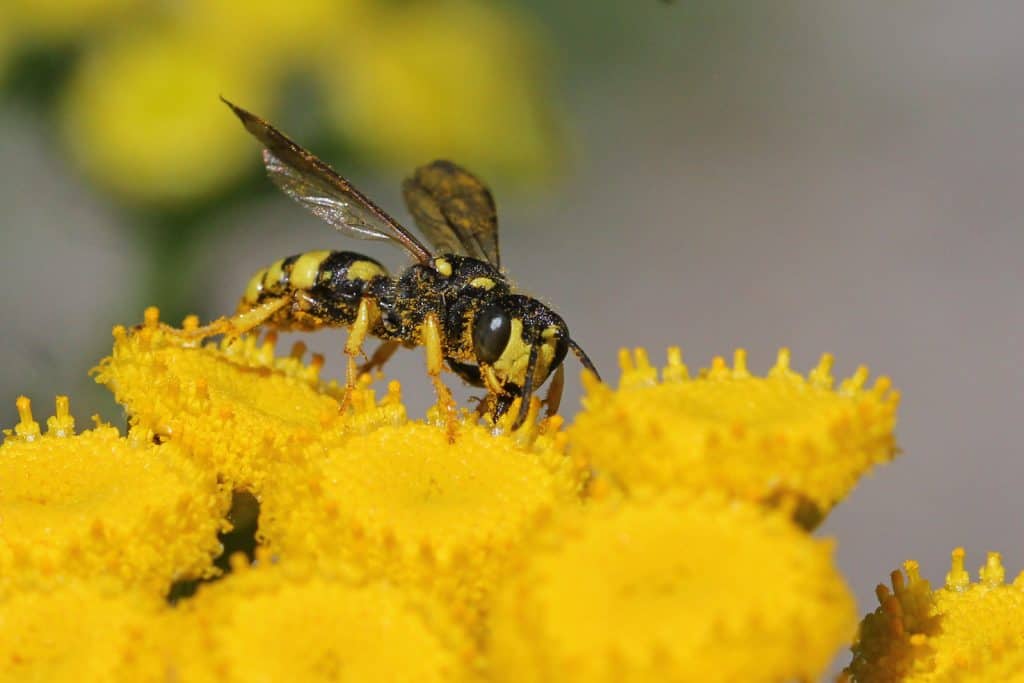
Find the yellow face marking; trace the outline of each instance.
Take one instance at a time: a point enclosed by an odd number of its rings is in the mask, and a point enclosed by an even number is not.
[[[386,271],[380,266],[372,261],[360,260],[350,264],[347,270],[347,278],[350,280],[360,279],[361,280],[370,280],[375,277],[387,275]]]
[[[244,300],[249,303],[256,303],[263,289],[263,280],[265,276],[265,271],[261,270],[254,275],[249,281],[244,294]]]
[[[509,341],[501,356],[493,365],[496,375],[506,381],[511,381],[523,387],[529,362],[530,346],[522,339],[522,321],[514,318],[511,323],[511,331]],[[539,349],[535,377],[546,377],[555,353],[555,342],[552,334],[544,337]]]
[[[496,284],[493,279],[486,277],[477,277],[469,282],[469,286],[480,288],[488,291],[493,288]]]
[[[493,367],[489,366],[485,366],[481,368],[482,370],[482,378],[488,391],[495,394],[501,394],[503,391],[502,385],[496,375]]]
[[[280,285],[284,277],[283,266],[283,259],[274,262],[265,272],[263,280],[263,285],[265,289],[273,289]]]
[[[435,268],[442,276],[446,277],[450,277],[453,271],[452,267],[450,262],[443,258],[439,258],[435,259]]]
[[[324,260],[330,255],[331,251],[322,250],[318,251],[313,251],[303,254],[293,263],[290,276],[290,283],[293,288],[302,289],[309,289],[317,284],[317,276]]]

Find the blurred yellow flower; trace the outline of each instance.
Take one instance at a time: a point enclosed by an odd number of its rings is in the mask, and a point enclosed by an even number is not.
[[[346,136],[346,143],[404,171],[436,157],[453,157],[479,170],[533,174],[548,168],[555,139],[550,102],[543,96],[544,74],[537,29],[510,8],[461,0],[424,3],[384,3],[361,0],[255,0],[242,7],[227,0],[144,3],[134,0],[71,0],[70,7],[51,1],[14,0],[7,23],[21,43],[79,41],[84,47],[61,99],[60,121],[74,160],[101,186],[134,203],[171,205],[217,195],[258,164],[254,146],[216,97],[222,95],[275,120],[288,85],[296,82],[312,84],[331,116],[328,128]]]
[[[236,562],[231,579],[202,587],[194,598],[174,609],[152,595],[99,581],[74,580],[57,583],[45,590],[21,590],[0,601],[0,681],[188,681],[192,682],[239,681],[472,681],[481,665],[466,635],[445,618],[442,608],[409,596],[384,582],[359,585],[329,580],[305,570],[272,566],[250,569]]]
[[[92,681],[114,682],[162,681],[175,680],[169,676],[165,658],[160,654],[169,635],[161,626],[161,616],[167,608],[161,599],[140,591],[108,586],[101,581],[72,580],[45,589],[18,592],[0,601],[0,682],[16,682],[35,681],[53,683]]]
[[[145,4],[142,0],[4,0],[4,18],[18,42],[32,46],[64,43],[82,39],[86,33],[92,34],[104,32],[112,26],[132,18]]]
[[[5,5],[0,5],[0,83],[2,85],[11,57],[13,37],[11,34],[10,23],[7,10]]]
[[[557,137],[550,104],[544,99],[543,85],[546,75],[536,27],[509,11],[470,0],[444,0],[431,3],[381,4],[377,14],[368,14],[363,30],[346,32],[346,40],[337,41],[334,57],[323,63],[324,80],[333,123],[357,146],[404,170],[434,158],[452,158],[486,177],[494,173],[533,174],[549,170]]]
[[[254,681],[361,681],[456,682],[469,680],[476,666],[475,655],[465,635],[444,618],[441,608],[415,601],[387,582],[353,586],[285,565],[254,568],[238,567],[229,580],[202,587],[197,595],[180,609],[179,628],[196,630],[195,639],[203,644],[203,653],[181,652],[178,657],[202,657],[210,680],[243,683]]]
[[[844,672],[842,680],[863,683],[883,682],[887,683],[946,682],[1024,681],[1024,572],[1011,584],[1005,583],[1005,571],[998,553],[989,553],[985,564],[979,569],[977,582],[973,584],[964,568],[965,550],[958,548],[952,552],[951,566],[943,588],[932,591],[929,582],[921,578],[918,563],[911,561],[904,563],[905,575],[897,570],[891,574],[892,591],[880,584],[876,590],[880,606],[861,621],[858,639],[853,648],[853,660]]]
[[[27,397],[17,400],[21,420],[0,448],[0,578],[0,593],[41,585],[70,576],[112,578],[162,597],[175,579],[208,575],[212,570],[212,559],[221,549],[216,535],[223,527],[229,501],[212,472],[194,467],[176,444],[154,445],[145,430],[134,430],[123,438],[116,428],[102,425],[76,435],[66,398],[58,398],[56,415],[49,420],[45,435],[33,418]]]
[[[789,369],[789,350],[781,350],[775,365],[765,377],[756,377],[747,370],[745,351],[736,351],[733,369],[717,357],[711,367],[691,379],[678,349],[670,349],[660,382],[644,351],[620,352],[622,375],[619,390],[588,380],[584,408],[569,431],[573,454],[589,461],[597,471],[597,484],[633,495],[670,490],[724,490],[737,498],[786,507],[803,526],[813,528],[852,488],[861,474],[895,455],[894,429],[898,399],[887,378],[879,378],[872,389],[866,388],[867,370],[863,367],[836,389],[830,371],[833,359],[827,354],[806,378]]]
[[[129,198],[161,202],[179,202],[203,197],[223,188],[254,162],[252,141],[242,134],[216,95],[227,92],[261,111],[270,102],[271,86],[262,73],[239,61],[227,59],[215,42],[198,40],[193,36],[162,25],[133,30],[103,43],[83,57],[63,97],[63,128],[71,152],[81,166],[103,185]]]
[[[496,681],[758,681],[809,680],[822,674],[836,650],[853,634],[855,619],[853,600],[831,561],[832,544],[813,540],[784,517],[717,496],[688,499],[677,497],[619,501],[593,505],[583,514],[556,517],[536,547],[519,555],[521,564],[512,570],[492,612],[491,670]]]
[[[233,0],[190,0],[177,5],[174,17],[181,32],[189,34],[198,42],[214,49],[224,58],[232,61],[241,67],[262,72],[265,78],[287,77],[296,70],[310,67],[328,56],[333,45],[351,40],[352,29],[365,7],[375,4],[372,0],[251,0],[245,3],[244,10]],[[224,95],[245,104],[244,95],[225,90]],[[254,102],[244,105],[255,107]]]

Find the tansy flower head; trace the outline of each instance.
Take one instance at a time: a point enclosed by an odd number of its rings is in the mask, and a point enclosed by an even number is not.
[[[77,66],[63,98],[64,128],[73,156],[100,185],[132,200],[168,204],[213,194],[235,180],[252,160],[252,148],[212,93],[229,92],[260,110],[270,98],[266,74],[248,64],[227,59],[216,43],[164,26],[152,29],[127,31],[95,48]],[[109,87],[110,78],[116,78],[119,87]]]
[[[486,177],[498,171],[524,176],[549,169],[558,139],[542,88],[545,75],[537,28],[510,10],[469,0],[443,0],[439,2],[398,4],[378,3],[360,19],[364,30],[349,32],[345,41],[335,41],[335,50],[321,63],[328,104],[336,115],[331,118],[355,145],[400,168],[408,168],[437,157],[454,159]]]
[[[898,398],[887,378],[879,378],[872,389],[866,388],[867,370],[862,368],[835,389],[829,354],[805,377],[789,369],[789,350],[780,350],[776,364],[764,378],[751,375],[746,366],[746,352],[736,351],[733,368],[717,357],[710,368],[691,378],[677,348],[671,348],[660,381],[645,352],[621,352],[622,377],[617,391],[586,377],[585,408],[569,431],[572,453],[589,461],[597,471],[597,491],[604,485],[635,496],[650,491],[715,489],[728,492],[736,498],[778,505],[789,510],[800,523],[811,528],[853,487],[859,475],[875,464],[889,460],[895,453],[893,432]]]
[[[836,650],[852,635],[855,618],[852,598],[831,562],[831,545],[811,539],[783,516],[719,497],[684,500],[672,496],[595,503],[584,512],[553,518],[534,546],[526,546],[497,597],[491,616],[490,666],[496,681],[535,681],[540,680],[609,681],[698,680],[702,681],[809,680],[821,674]]]
[[[180,577],[201,576],[212,571],[211,558],[220,551],[217,535],[230,502],[212,472],[199,469],[174,445],[154,446],[151,434],[137,428],[123,438],[115,427],[103,426],[75,435],[66,397],[58,398],[56,415],[49,420],[46,434],[32,416],[29,399],[22,397],[17,404],[21,418],[0,449],[0,586],[0,590],[47,584],[64,576],[113,578],[163,596],[173,580]]]
[[[445,618],[441,608],[416,601],[391,584],[380,582],[357,585],[327,579],[305,569],[293,569],[288,563],[249,568],[239,563],[229,579],[202,587],[194,599],[180,608],[179,627],[198,631],[194,638],[202,643],[202,652],[181,652],[179,656],[203,658],[205,668],[219,675],[210,679],[242,683],[255,680],[278,681],[379,681],[456,682],[469,680],[475,665],[473,651],[464,634]]]
[[[293,459],[308,444],[339,437],[346,431],[368,430],[377,424],[404,421],[405,415],[396,386],[378,405],[369,389],[360,390],[350,399],[356,410],[347,416],[341,411],[342,389],[318,381],[323,358],[315,354],[308,364],[303,361],[305,346],[297,343],[289,356],[275,357],[275,336],[270,334],[262,344],[253,336],[219,344],[195,345],[173,330],[159,324],[157,309],[148,309],[144,325],[132,331],[115,327],[113,353],[95,370],[96,380],[108,386],[128,411],[133,423],[181,443],[203,467],[217,473],[232,487],[261,491],[271,464]],[[195,318],[186,321],[185,332],[196,326]]]
[[[964,549],[958,548],[952,552],[952,564],[943,587],[932,592],[929,582],[921,578],[918,563],[911,561],[904,563],[905,575],[897,570],[891,574],[892,590],[881,584],[876,590],[880,606],[862,620],[851,664],[845,669],[843,680],[861,683],[883,682],[887,683],[942,682],[1024,681],[1024,572],[1011,584],[1005,583],[1005,573],[999,553],[990,553],[978,573],[978,581],[973,584],[964,568]]]
[[[521,440],[521,433],[498,434],[469,421],[460,424],[453,443],[443,427],[414,422],[382,427],[362,435],[354,435],[305,468],[281,468],[275,476],[278,482],[264,493],[260,531],[270,548],[281,556],[315,558],[325,567],[345,566],[369,577],[384,577],[397,584],[431,594],[446,603],[457,620],[473,628],[478,626],[483,602],[499,576],[506,557],[538,519],[561,507],[576,507],[585,471],[564,455],[564,434],[556,431],[560,421],[554,417],[536,439]]]
[[[365,149],[373,159],[407,168],[436,156],[452,156],[475,168],[530,173],[548,168],[557,144],[557,128],[542,87],[544,61],[536,31],[519,12],[493,4],[458,0],[424,3],[392,3],[361,0],[250,0],[242,11],[229,0],[184,0],[168,3],[133,0],[5,0],[0,5],[0,68],[9,42],[14,50],[75,46],[67,80],[46,79],[35,87],[60,86],[59,119],[73,157],[98,184],[132,203],[158,207],[222,196],[237,186],[258,157],[216,98],[218,92],[257,112],[274,117],[273,103],[292,98],[297,75],[331,111],[317,132],[331,126],[345,137],[346,147]]]
[[[70,42],[79,38],[83,33],[108,26],[116,20],[126,18],[143,3],[139,0],[5,0],[2,10],[4,24],[16,29],[18,40],[33,46]]]
[[[237,4],[231,0],[192,0],[194,7],[178,14],[178,30],[215,49],[221,58],[243,67],[257,68],[261,72],[282,80],[294,75],[297,70],[314,66],[329,55],[336,57],[337,43],[350,43],[357,22],[364,21],[363,13],[377,4],[363,0],[291,0],[285,4],[277,0],[247,0],[244,12],[240,12]],[[229,98],[237,98],[248,107],[256,105],[241,99],[241,95],[224,92]],[[245,36],[246,40],[224,40],[227,35]],[[347,31],[346,40],[339,41],[339,35]],[[335,62],[336,69],[343,66]]]
[[[32,590],[15,593],[0,602],[0,682],[44,681],[51,683],[90,681],[153,681],[174,680],[167,674],[166,661],[159,654],[170,634],[162,628],[162,615],[168,610],[163,600],[142,591],[111,586],[101,581],[70,580],[39,591]]]

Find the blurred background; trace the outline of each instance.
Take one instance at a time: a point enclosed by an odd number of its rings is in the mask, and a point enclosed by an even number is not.
[[[278,258],[313,248],[362,249],[399,271],[406,257],[386,245],[345,241],[276,192],[263,176],[257,146],[216,98],[222,94],[273,121],[324,157],[403,221],[399,182],[413,166],[439,156],[458,160],[489,181],[498,200],[504,264],[522,287],[556,306],[579,340],[613,382],[620,346],[646,346],[659,362],[667,345],[680,344],[692,369],[745,346],[755,371],[767,370],[779,345],[792,346],[795,366],[806,371],[828,350],[845,376],[863,362],[904,392],[899,437],[905,455],[867,480],[832,515],[820,533],[838,538],[838,559],[856,591],[862,612],[874,608],[873,588],[907,557],[921,560],[926,577],[941,583],[952,547],[965,544],[973,572],[989,550],[1001,550],[1011,573],[1024,568],[1019,488],[1024,474],[1019,432],[1024,394],[1024,191],[1024,43],[1018,38],[1024,10],[1020,3],[866,2],[859,3],[612,0],[581,2],[451,0],[250,0],[242,13],[229,0],[9,0],[0,6],[0,232],[0,315],[4,326],[0,386],[5,426],[15,423],[14,397],[26,392],[45,413],[55,393],[69,393],[80,425],[96,412],[119,424],[120,411],[86,373],[109,350],[111,325],[140,321],[143,306],[155,304],[175,323],[188,311],[209,318],[232,311],[251,273]],[[390,365],[418,417],[432,401],[421,352],[401,352]],[[339,376],[344,333],[327,331],[309,340]],[[571,361],[564,413],[578,406],[579,384]]]

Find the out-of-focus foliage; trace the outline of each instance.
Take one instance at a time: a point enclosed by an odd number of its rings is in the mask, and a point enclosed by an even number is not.
[[[252,145],[216,100],[220,93],[273,120],[286,119],[287,89],[299,82],[309,86],[311,104],[324,103],[325,116],[302,114],[349,148],[366,152],[366,158],[404,167],[438,156],[454,156],[480,170],[530,176],[544,170],[551,161],[552,137],[536,28],[516,13],[490,4],[453,0],[437,2],[382,3],[365,0],[230,3],[224,0],[148,4],[127,0],[79,0],[71,6],[15,0],[6,26],[19,39],[13,48],[40,51],[76,48],[65,78],[56,83],[59,124],[76,162],[99,186],[132,203],[174,206],[229,190],[252,162]]]

